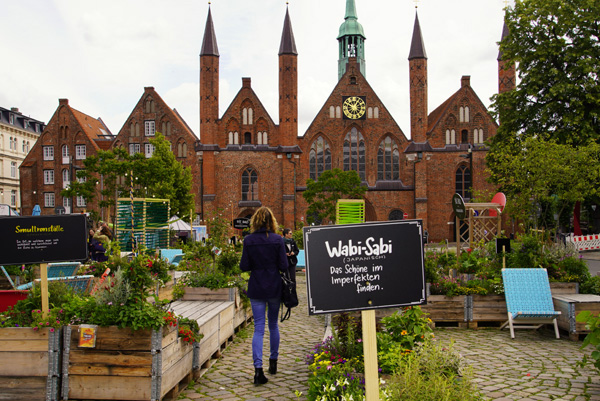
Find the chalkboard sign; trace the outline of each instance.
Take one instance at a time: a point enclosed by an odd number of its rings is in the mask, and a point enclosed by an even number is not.
[[[425,304],[426,299],[424,267],[423,230],[421,219],[341,225],[303,227],[306,264],[309,315]]]
[[[496,238],[496,253],[502,253],[504,248],[504,252],[509,253],[511,252],[511,246],[510,239],[506,238]]]
[[[29,216],[23,217],[0,217],[0,261],[0,265],[43,263],[69,261],[85,261],[88,257],[87,241],[88,235],[86,214],[70,214],[68,215]]]

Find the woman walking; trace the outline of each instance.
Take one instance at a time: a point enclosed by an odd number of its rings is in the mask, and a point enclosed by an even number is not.
[[[275,232],[278,226],[271,210],[266,207],[260,207],[251,218],[251,229],[252,233],[244,238],[242,255],[240,265],[241,271],[251,271],[248,286],[248,295],[250,299],[254,320],[254,331],[252,343],[253,364],[255,369],[254,384],[259,385],[267,383],[268,379],[264,375],[262,358],[263,354],[263,342],[265,327],[265,318],[268,317],[270,341],[269,374],[276,374],[280,338],[278,324],[278,314],[280,306],[282,288],[280,272],[284,272],[289,268],[283,238]]]

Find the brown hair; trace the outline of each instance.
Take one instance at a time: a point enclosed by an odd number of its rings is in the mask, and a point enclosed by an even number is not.
[[[100,233],[106,235],[110,241],[112,238],[112,236],[110,231],[106,226],[102,226],[100,230]]]
[[[255,232],[262,228],[272,232],[276,232],[278,225],[276,219],[273,214],[271,210],[267,207],[260,207],[254,214],[251,219],[251,231]]]

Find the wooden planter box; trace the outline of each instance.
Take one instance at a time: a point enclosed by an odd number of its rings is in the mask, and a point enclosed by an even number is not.
[[[0,400],[21,400],[25,401],[34,400],[45,400],[54,401],[60,399],[61,334],[61,330],[50,331],[47,327],[36,331],[32,328],[0,328]]]
[[[570,339],[574,340],[578,340],[580,335],[591,332],[585,328],[585,323],[576,322],[577,315],[583,311],[589,311],[596,315],[600,314],[600,296],[587,294],[565,294],[561,295],[553,295],[553,301],[555,310],[562,312],[557,318],[558,326],[562,329],[568,331]]]
[[[504,295],[470,295],[468,300],[469,312],[469,322],[505,322],[507,319],[507,314],[506,301]]]
[[[575,294],[579,294],[579,283],[569,282],[550,282],[550,286],[552,295]]]
[[[235,308],[238,309],[241,305],[241,301],[238,287],[229,288],[211,289],[203,287],[185,287],[185,293],[181,300],[186,301],[233,301],[235,304]]]
[[[425,312],[429,314],[429,318],[434,322],[467,322],[468,318],[466,304],[467,306],[467,296],[460,296],[448,297],[444,295],[429,295],[427,298],[427,304],[420,307]]]
[[[64,400],[73,399],[98,400],[160,400],[177,397],[180,383],[185,385],[191,377],[198,348],[179,339],[176,327],[163,327],[160,331],[121,329],[114,327],[98,327],[95,348],[79,348],[79,326],[67,326],[64,335],[62,382],[62,396]]]

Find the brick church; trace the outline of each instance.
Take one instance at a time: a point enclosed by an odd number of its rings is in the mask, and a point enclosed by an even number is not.
[[[261,204],[272,208],[281,224],[292,228],[295,222],[306,221],[306,205],[302,196],[308,178],[317,180],[323,171],[335,168],[357,171],[366,187],[366,220],[373,221],[412,218],[422,219],[432,240],[453,239],[455,234],[451,197],[458,191],[467,201],[472,198],[473,190],[492,190],[484,174],[485,141],[496,134],[497,124],[470,85],[470,76],[460,78],[460,89],[428,115],[427,56],[419,22],[416,15],[408,60],[410,71],[410,141],[369,84],[365,74],[365,33],[358,20],[354,0],[347,0],[345,18],[339,30],[338,82],[305,133],[298,133],[298,103],[297,52],[289,11],[285,15],[279,50],[279,121],[274,121],[252,89],[250,78],[243,78],[241,88],[223,115],[219,115],[219,51],[210,9],[208,14],[200,56],[200,140],[195,145],[202,169],[200,204],[204,213],[221,209],[237,217],[249,216]],[[506,70],[499,55],[499,91],[514,88],[515,76],[514,66]]]
[[[200,128],[199,139],[175,109],[170,108],[152,87],[147,86],[118,134],[114,136],[100,118],[94,118],[73,108],[67,99],[60,99],[58,108],[20,168],[22,214],[29,215],[36,204],[41,204],[42,214],[53,214],[59,204],[76,213],[97,208],[97,200],[62,198],[61,191],[74,177],[71,171],[83,167],[83,159],[99,150],[119,146],[151,157],[153,150],[149,140],[159,131],[170,141],[177,160],[192,170],[197,215],[207,219],[219,209],[228,218],[248,217],[263,204],[273,210],[280,224],[293,228],[300,222],[306,223],[306,204],[302,196],[308,179],[318,180],[323,171],[336,168],[357,171],[368,190],[365,195],[367,221],[381,221],[408,218],[422,219],[431,241],[454,240],[454,216],[450,201],[454,193],[460,193],[467,202],[475,191],[495,191],[486,181],[484,161],[487,149],[485,142],[496,133],[497,124],[470,85],[470,76],[462,76],[457,92],[428,114],[428,74],[427,55],[417,15],[408,53],[410,91],[410,141],[368,82],[365,73],[365,33],[357,18],[355,0],[347,0],[344,20],[339,29],[338,81],[305,132],[298,133],[298,56],[290,15],[286,10],[279,49],[279,105],[278,122],[269,114],[252,88],[251,78],[242,78],[242,87],[222,115],[219,109],[219,52],[216,33],[209,8],[200,55]],[[501,53],[498,58],[498,83],[500,93],[515,88],[515,66],[505,68]]]

